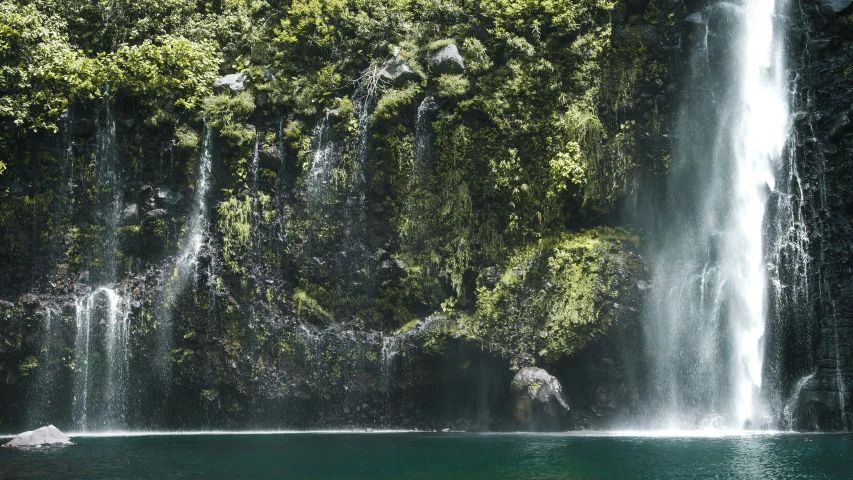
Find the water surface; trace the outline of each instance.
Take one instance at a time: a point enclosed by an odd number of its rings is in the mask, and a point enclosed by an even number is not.
[[[845,479],[853,477],[853,436],[784,434],[707,437],[670,437],[548,434],[388,433],[365,434],[349,433],[294,433],[262,435],[148,435],[105,437],[76,437],[76,446],[22,451],[0,450],[0,478],[102,479],[183,478],[227,479],[248,478],[320,479],[334,478],[381,479],[387,478],[536,479],[667,479],[698,478],[745,479]]]

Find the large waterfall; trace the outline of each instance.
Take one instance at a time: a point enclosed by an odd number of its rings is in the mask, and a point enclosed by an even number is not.
[[[775,180],[789,133],[788,79],[785,63],[783,0],[745,0],[743,4],[719,2],[701,11],[701,26],[694,32],[689,76],[684,94],[668,190],[668,200],[663,239],[653,255],[654,289],[645,312],[645,331],[652,368],[650,373],[652,426],[659,428],[711,427],[729,429],[756,428],[769,424],[761,399],[768,275],[764,256],[766,203],[777,185]]]

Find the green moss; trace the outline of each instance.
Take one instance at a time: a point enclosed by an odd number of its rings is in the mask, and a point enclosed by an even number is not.
[[[179,148],[195,150],[200,146],[201,136],[193,129],[186,125],[180,125],[175,132],[175,145]]]
[[[501,266],[503,273],[495,287],[478,286],[475,315],[461,319],[456,328],[456,335],[479,341],[490,350],[508,357],[516,367],[534,364],[537,358],[552,360],[579,350],[593,338],[606,332],[620,317],[622,310],[614,307],[614,301],[627,306],[636,300],[633,296],[635,278],[640,269],[639,260],[631,252],[640,241],[630,230],[601,228],[543,238],[537,245],[519,249]]]
[[[400,327],[394,331],[394,335],[399,335],[405,333],[409,331],[413,328],[419,323],[419,319],[414,319],[404,324]]]
[[[18,367],[20,372],[22,376],[26,376],[30,374],[32,370],[36,369],[39,365],[38,360],[35,356],[27,356],[23,361]]]
[[[310,296],[302,289],[295,289],[292,300],[295,308],[295,312],[297,316],[311,320],[315,320],[319,319],[323,322],[334,322],[334,317],[323,308],[315,299]]]
[[[255,103],[252,93],[247,90],[237,95],[225,93],[205,98],[203,105],[203,110],[209,125],[219,131],[221,136],[238,145],[247,145],[255,140],[255,130],[244,125],[255,109]]]

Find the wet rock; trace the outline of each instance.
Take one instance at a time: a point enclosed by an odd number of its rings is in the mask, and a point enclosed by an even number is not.
[[[701,12],[696,12],[689,15],[684,19],[685,23],[696,25],[704,26],[705,20]]]
[[[93,122],[87,119],[79,119],[73,122],[72,133],[77,136],[84,136],[88,137],[94,135],[96,130]]]
[[[465,63],[455,44],[449,44],[430,53],[427,59],[431,72],[438,75],[445,74],[460,74],[465,72]]]
[[[829,45],[831,40],[828,38],[824,38],[820,39],[813,39],[809,41],[807,45],[807,49],[809,53],[815,53],[821,50],[826,49]]]
[[[171,188],[167,187],[161,187],[157,192],[156,197],[158,205],[159,204],[162,206],[173,206],[178,204],[183,199],[183,195],[179,192],[174,192]]]
[[[405,62],[400,56],[395,56],[387,60],[380,74],[380,77],[395,86],[401,86],[410,81],[416,81],[420,80],[420,76],[410,67]]]
[[[278,145],[274,144],[269,144],[260,149],[260,160],[259,167],[278,172],[282,163],[282,154]]]
[[[557,378],[553,376],[543,369],[534,367],[524,367],[517,372],[512,381],[511,392],[513,404],[513,416],[517,423],[523,424],[542,423],[537,421],[537,416],[540,420],[543,414],[552,417],[557,417],[569,411],[569,406],[562,390],[562,386]]]
[[[849,130],[851,126],[850,115],[846,112],[845,112],[837,116],[832,126],[829,131],[829,138],[835,138],[845,133]]]
[[[14,448],[37,447],[52,445],[73,445],[69,437],[63,433],[53,425],[49,425],[32,431],[24,432],[20,434],[4,445],[7,448]]]
[[[222,91],[226,91],[229,90],[236,93],[240,93],[244,90],[247,77],[245,73],[236,73],[223,76],[218,79],[213,83],[213,87]]]
[[[840,13],[846,9],[852,4],[853,4],[853,0],[818,0],[815,2],[818,7],[821,13],[825,15],[833,15]]]
[[[133,223],[137,221],[139,217],[139,208],[137,204],[133,203],[126,206],[123,211],[123,223],[128,224]]]
[[[494,288],[500,280],[500,274],[496,266],[491,266],[481,270],[479,276],[479,280],[482,285],[490,288]]]
[[[163,209],[154,209],[152,210],[151,210],[146,213],[146,217],[151,218],[161,218],[165,216],[167,212]]]
[[[613,7],[611,10],[611,21],[613,25],[621,25],[625,23],[625,16],[621,8],[617,7]]]
[[[626,0],[626,4],[630,13],[640,13],[644,12],[647,7],[649,3],[649,0]]]

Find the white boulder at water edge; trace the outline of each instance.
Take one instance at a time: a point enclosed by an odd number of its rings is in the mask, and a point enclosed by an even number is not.
[[[21,433],[3,446],[7,448],[18,447],[38,447],[52,445],[74,445],[70,438],[53,425],[49,425],[35,430]]]

